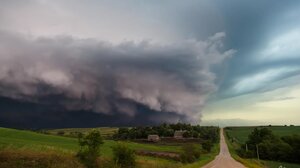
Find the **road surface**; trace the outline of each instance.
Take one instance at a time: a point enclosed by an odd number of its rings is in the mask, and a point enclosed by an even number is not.
[[[201,168],[246,168],[242,164],[233,159],[230,154],[225,140],[223,132],[223,127],[220,132],[220,152],[218,156],[212,161],[206,165]]]

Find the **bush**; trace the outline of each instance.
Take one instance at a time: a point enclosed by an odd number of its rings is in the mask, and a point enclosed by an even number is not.
[[[291,155],[289,156],[289,160],[293,162],[300,163],[300,136],[298,133],[297,135],[285,136],[281,138],[285,143],[289,144],[292,148]]]
[[[198,159],[199,159],[201,151],[199,146],[198,146],[191,144],[188,144],[184,145],[182,150],[184,151],[180,154],[180,158],[181,162],[186,163],[191,163],[197,160]]]
[[[57,134],[58,135],[59,135],[63,136],[65,133],[65,132],[61,130],[62,131],[58,131]]]
[[[135,167],[135,151],[129,148],[124,144],[122,143],[118,143],[117,145],[112,147],[113,151],[113,157],[115,164],[121,167],[122,168],[131,168]]]
[[[273,139],[275,140],[265,140],[261,143],[258,145],[260,157],[262,159],[272,160],[281,161],[289,161],[290,156],[291,158],[292,148],[288,144],[278,139]]]
[[[97,167],[97,158],[100,154],[100,147],[103,142],[100,132],[96,130],[93,130],[90,132],[85,136],[84,136],[81,134],[80,133],[79,140],[80,149],[79,151],[77,154],[77,155],[82,162],[89,168],[92,168]]]
[[[206,141],[205,140],[202,144],[202,148],[207,152],[210,152],[212,147],[213,147],[213,143],[209,140]]]

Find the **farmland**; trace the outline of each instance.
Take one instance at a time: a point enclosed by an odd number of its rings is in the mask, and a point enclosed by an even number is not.
[[[236,151],[240,148],[241,144],[243,144],[247,141],[248,137],[248,135],[257,127],[227,127],[226,130],[227,140],[228,146],[230,150],[231,153],[235,159],[241,162],[248,167],[254,167],[252,168],[260,167],[264,167],[277,168],[281,166],[289,168],[294,168],[299,167],[299,164],[288,163],[272,161],[261,160],[259,161],[256,159],[250,159],[242,158],[238,156]],[[260,126],[257,128],[266,128],[270,130],[278,137],[287,136],[300,133],[300,126]]]
[[[248,137],[248,135],[257,127],[228,127],[226,130],[227,134],[231,137],[233,137],[240,143],[245,143]],[[300,134],[300,126],[261,126],[258,128],[267,128],[271,130],[275,135],[282,136],[290,135],[295,134]]]
[[[34,157],[38,160],[53,165],[56,160],[60,161],[65,160],[62,164],[66,163],[65,167],[72,165],[76,165],[80,167],[78,162],[75,157],[74,157],[79,148],[77,138],[56,135],[57,132],[63,130],[65,133],[77,131],[86,132],[90,129],[69,129],[49,130],[49,134],[44,134],[31,131],[11,129],[7,128],[0,128],[0,159],[9,160],[13,161],[14,160],[22,160],[22,167],[27,161],[31,163],[30,159],[25,157]],[[214,145],[211,152],[201,155],[200,159],[191,164],[183,164],[177,161],[147,156],[137,156],[137,161],[138,167],[144,168],[151,167],[158,167],[156,168],[165,167],[185,167],[190,168],[199,167],[207,163],[212,160],[219,150],[218,145]],[[162,145],[147,143],[138,143],[130,141],[121,141],[124,143],[130,148],[136,150],[142,150],[162,152],[167,152],[180,153],[182,149],[180,145]],[[112,140],[104,140],[104,143],[101,147],[101,159],[110,160],[112,157],[112,147],[116,145],[119,142]],[[109,130],[112,132],[117,129],[107,128],[97,128],[100,130]],[[16,166],[9,163],[6,164],[10,167]]]
[[[69,153],[75,153],[79,149],[78,144],[78,140],[75,138],[64,137],[60,136],[48,135],[41,134],[29,131],[24,131],[5,128],[0,128],[0,144],[3,146],[9,146],[18,148],[22,148],[38,150],[42,150],[47,149],[56,150]],[[159,146],[148,144],[143,144],[131,142],[125,142],[130,148],[135,149],[141,149],[155,151],[177,152],[181,151],[179,146]],[[111,156],[112,153],[110,148],[118,142],[111,140],[105,140],[102,149],[102,155],[107,156]]]

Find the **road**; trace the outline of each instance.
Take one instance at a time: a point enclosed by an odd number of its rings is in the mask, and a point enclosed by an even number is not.
[[[206,165],[201,168],[246,168],[242,164],[233,159],[230,154],[225,140],[223,132],[223,127],[220,132],[220,152],[218,156],[212,161]]]

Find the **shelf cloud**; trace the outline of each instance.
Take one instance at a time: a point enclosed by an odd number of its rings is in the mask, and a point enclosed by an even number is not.
[[[11,32],[1,31],[0,48],[0,96],[12,98],[17,100],[62,106],[65,110],[85,110],[108,115],[116,115],[121,113],[134,118],[138,114],[137,104],[142,105],[156,112],[177,114],[190,121],[196,121],[200,119],[201,110],[205,103],[207,96],[218,89],[214,83],[215,75],[211,70],[211,66],[219,64],[234,54],[235,50],[222,50],[222,40],[226,34],[222,32],[218,33],[204,41],[191,40],[161,45],[150,41],[134,42],[128,41],[117,44],[91,39],[77,39],[69,36],[45,37],[34,38]],[[55,96],[57,101],[49,100]],[[177,121],[181,118],[173,118]]]

